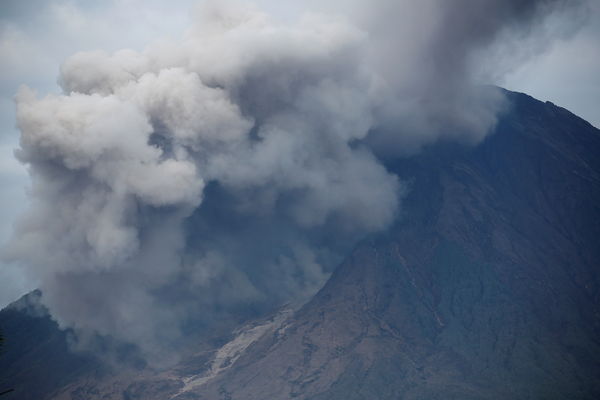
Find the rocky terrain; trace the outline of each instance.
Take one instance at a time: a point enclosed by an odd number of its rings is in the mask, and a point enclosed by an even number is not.
[[[441,142],[413,157],[388,161],[387,167],[411,185],[398,222],[387,232],[365,239],[335,271],[327,283],[313,299],[295,312],[287,310],[241,326],[223,342],[191,357],[175,368],[157,371],[142,365],[119,373],[90,357],[67,352],[68,335],[58,330],[49,318],[25,313],[23,304],[0,311],[0,324],[7,339],[7,352],[0,357],[0,384],[15,387],[14,399],[166,399],[255,400],[495,399],[600,399],[600,131],[564,109],[521,94],[507,92],[511,107],[502,117],[494,133],[476,147]]]

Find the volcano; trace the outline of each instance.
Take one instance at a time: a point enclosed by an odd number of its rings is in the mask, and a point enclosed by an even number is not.
[[[0,385],[16,389],[6,399],[186,399],[235,400],[522,399],[599,399],[600,395],[600,130],[563,108],[522,94],[506,91],[509,106],[492,133],[476,146],[441,141],[414,156],[386,160],[386,168],[410,186],[397,221],[385,232],[365,238],[336,269],[324,287],[300,309],[286,310],[245,323],[216,345],[167,370],[156,370],[142,363],[123,372],[86,354],[73,354],[68,351],[69,332],[64,332],[31,302],[32,294],[0,312],[0,325],[6,338],[6,350],[0,357]]]

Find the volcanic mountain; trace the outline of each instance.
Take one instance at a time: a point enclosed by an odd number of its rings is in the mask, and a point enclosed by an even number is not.
[[[141,366],[134,372],[120,373],[86,355],[70,354],[67,349],[68,333],[61,332],[47,316],[35,316],[24,299],[0,312],[0,324],[7,339],[7,351],[0,356],[0,385],[16,388],[12,399],[164,399],[256,400],[499,399],[600,399],[600,130],[564,109],[519,93],[505,92],[510,106],[500,119],[493,133],[477,146],[440,142],[412,157],[388,160],[386,168],[411,184],[400,217],[389,231],[364,239],[335,271],[324,287],[298,311],[283,311],[237,328],[224,342],[172,369],[159,371]]]

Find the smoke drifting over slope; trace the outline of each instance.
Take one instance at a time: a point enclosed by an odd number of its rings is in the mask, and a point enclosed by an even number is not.
[[[529,30],[535,19],[560,1],[429,1],[421,3],[376,1],[366,19],[308,14],[289,26],[277,22],[264,13],[243,5],[219,2],[205,4],[187,35],[178,43],[159,42],[140,52],[125,50],[110,54],[97,51],[76,54],[64,62],[59,79],[64,95],[40,97],[25,87],[16,95],[18,125],[22,135],[17,158],[29,166],[32,181],[31,206],[16,228],[7,256],[22,263],[41,283],[45,303],[62,326],[75,328],[80,334],[99,333],[140,344],[148,357],[161,356],[160,348],[178,342],[188,326],[210,326],[216,320],[302,298],[314,292],[350,246],[366,234],[384,229],[396,218],[404,186],[378,160],[380,154],[404,154],[442,137],[460,137],[476,143],[492,128],[503,103],[499,92],[475,86],[477,59],[511,31]]]

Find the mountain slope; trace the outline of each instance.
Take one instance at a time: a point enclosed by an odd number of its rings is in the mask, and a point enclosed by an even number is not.
[[[411,160],[396,161],[390,168],[413,182],[402,220],[388,234],[366,241],[340,266],[320,293],[289,322],[285,331],[261,338],[230,370],[195,393],[203,399],[478,399],[592,399],[600,397],[599,255],[600,251],[600,133],[592,126],[563,109],[520,94],[508,93],[513,108],[501,121],[495,133],[475,149],[440,143]]]
[[[7,394],[6,399],[40,399],[47,398],[57,389],[85,375],[98,376],[100,366],[90,355],[74,354],[68,350],[68,333],[58,329],[58,325],[48,317],[47,312],[39,306],[39,292],[33,292],[14,303],[0,312],[0,326],[6,339],[6,343],[0,356],[0,391],[10,388],[15,389],[14,393]]]

